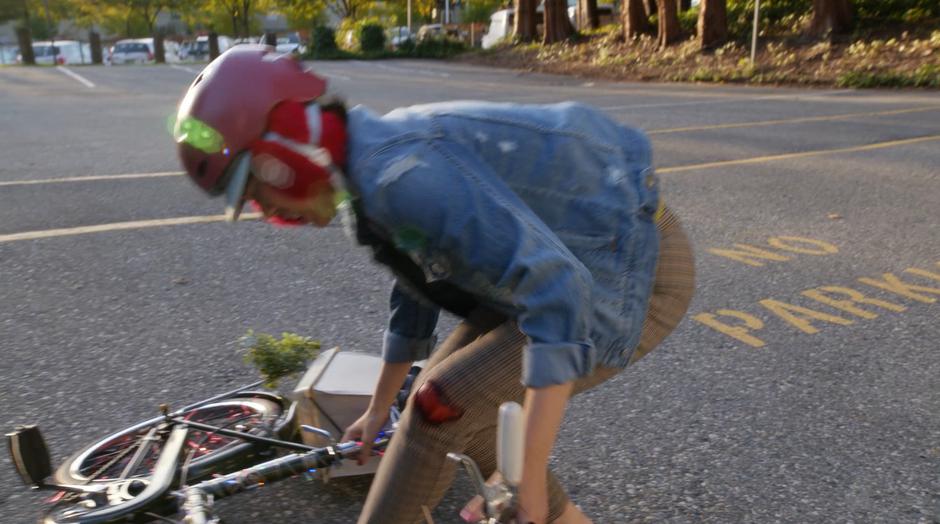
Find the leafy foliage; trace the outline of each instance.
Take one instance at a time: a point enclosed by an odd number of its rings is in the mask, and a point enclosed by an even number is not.
[[[322,25],[318,25],[313,30],[309,48],[311,57],[315,59],[317,58],[335,53],[338,49],[336,42],[336,34],[332,27]]]
[[[258,369],[263,379],[265,387],[276,388],[278,383],[281,379],[296,376],[306,369],[307,362],[315,358],[319,354],[320,343],[303,336],[291,333],[282,333],[281,339],[277,339],[269,334],[259,333],[250,330],[242,338],[242,343],[248,348],[243,360]]]
[[[383,51],[385,45],[385,34],[382,26],[374,23],[366,23],[359,27],[359,37],[361,50],[366,53]]]

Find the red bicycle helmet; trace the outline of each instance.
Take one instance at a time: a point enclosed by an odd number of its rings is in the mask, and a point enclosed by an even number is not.
[[[200,187],[214,197],[227,192],[227,205],[234,205],[240,200],[249,174],[249,155],[245,154],[253,142],[261,138],[265,131],[270,113],[275,106],[286,101],[306,103],[318,98],[326,92],[326,81],[310,71],[306,71],[299,62],[290,56],[277,54],[269,46],[253,45],[239,45],[227,51],[209,64],[195,79],[180,102],[174,132],[180,159],[189,177]]]

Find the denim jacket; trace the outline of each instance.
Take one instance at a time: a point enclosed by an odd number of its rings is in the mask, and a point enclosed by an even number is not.
[[[641,132],[621,126],[589,106],[573,103],[540,106],[471,102],[450,102],[398,109],[381,117],[360,106],[349,110],[347,178],[362,215],[385,232],[388,241],[420,267],[428,284],[442,280],[467,292],[488,307],[514,318],[529,342],[524,351],[522,382],[531,388],[559,384],[590,374],[597,363],[624,368],[638,342],[653,280],[659,240],[654,218],[659,202],[657,178],[653,174],[650,143]],[[391,314],[382,354],[387,362],[402,362],[427,358],[440,307],[408,293],[397,283],[391,295]]]

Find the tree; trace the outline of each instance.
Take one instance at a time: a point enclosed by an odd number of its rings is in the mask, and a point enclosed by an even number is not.
[[[341,18],[350,18],[355,20],[366,14],[371,0],[332,0],[327,3],[329,10]]]
[[[659,6],[658,16],[658,42],[660,48],[664,48],[678,41],[680,34],[680,28],[677,9],[677,2],[670,0],[662,0],[658,2]]]
[[[697,37],[700,48],[705,49],[709,49],[721,46],[727,39],[728,34],[727,11],[727,0],[701,0],[698,20],[697,25]]]
[[[30,12],[31,3],[27,0],[4,0],[0,2],[0,24],[14,20],[20,20],[26,24],[28,24],[31,15]]]
[[[651,17],[654,13],[655,15],[658,11],[658,5],[656,0],[642,0],[646,14],[647,18]]]
[[[597,0],[578,0],[577,5],[576,18],[579,30],[587,27],[591,29],[596,29],[600,26],[599,15],[597,5]]]
[[[537,36],[536,23],[536,14],[537,0],[514,0],[515,6],[515,18],[513,31],[516,38],[524,42],[534,41]]]
[[[326,7],[323,2],[315,2],[307,0],[276,0],[275,7],[281,13],[286,16],[289,27],[313,27],[322,21],[324,11]]]
[[[570,22],[567,11],[567,4],[566,0],[544,0],[544,31],[543,44],[550,44],[562,41],[571,37],[574,33],[574,29]]]
[[[650,31],[650,23],[645,11],[644,0],[624,0],[622,10],[622,22],[624,39],[628,41],[636,39],[642,34]]]
[[[163,9],[170,6],[169,0],[131,0],[131,8],[140,14],[147,26],[148,30],[148,34],[153,35],[156,18]]]
[[[823,37],[830,34],[839,34],[847,32],[851,30],[853,25],[853,18],[850,0],[813,0],[812,17],[808,32],[810,36],[817,37]]]
[[[690,9],[691,9],[691,4],[692,0],[678,0],[679,2],[679,10],[682,11],[686,11]]]

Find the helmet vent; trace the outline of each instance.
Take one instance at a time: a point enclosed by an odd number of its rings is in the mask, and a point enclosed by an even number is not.
[[[197,85],[198,84],[203,80],[203,76],[204,76],[201,72],[195,79],[192,85],[193,86]]]
[[[197,165],[196,175],[199,179],[205,177],[208,165],[208,161],[204,159]]]

